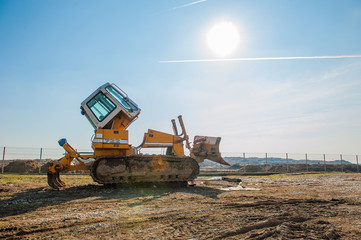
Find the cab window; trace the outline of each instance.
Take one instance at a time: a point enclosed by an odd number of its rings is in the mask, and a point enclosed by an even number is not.
[[[95,116],[98,120],[100,122],[108,116],[116,107],[116,105],[112,102],[101,92],[100,91],[97,95],[87,102],[87,105],[91,111]]]
[[[130,112],[137,111],[138,109],[138,107],[137,107],[130,101],[115,89],[113,87],[109,86],[105,88],[118,102],[122,104],[122,106]]]

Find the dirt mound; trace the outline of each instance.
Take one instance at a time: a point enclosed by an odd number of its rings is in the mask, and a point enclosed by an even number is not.
[[[48,172],[49,162],[42,164],[41,169],[41,173],[47,173]]]
[[[264,165],[257,165],[254,164],[250,165],[246,165],[246,172],[262,172],[264,171],[263,166]]]
[[[15,160],[10,163],[4,168],[4,172],[17,173],[38,173],[39,171],[39,162],[38,162],[34,160]]]
[[[34,160],[11,160],[4,168],[4,172],[7,173],[39,173],[39,166],[40,168],[40,173],[44,174],[48,172],[48,169],[50,160],[45,160],[48,162],[44,162],[40,163],[38,161]],[[78,170],[76,171],[66,171],[63,173],[72,173],[85,174],[89,174],[90,170]],[[87,169],[90,169],[90,167],[93,161],[87,161],[86,163]],[[2,165],[0,165],[0,173],[2,170]]]

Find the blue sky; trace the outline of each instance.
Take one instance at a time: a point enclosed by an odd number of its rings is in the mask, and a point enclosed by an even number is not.
[[[222,21],[231,21],[240,33],[240,44],[229,58],[361,55],[361,1],[311,0],[217,0],[195,1],[179,0],[147,1],[91,1],[87,0],[65,1],[0,0],[0,98],[1,104],[0,133],[0,146],[19,147],[57,147],[57,140],[65,136],[75,148],[90,148],[90,138],[93,132],[92,127],[80,113],[80,103],[100,85],[106,82],[114,82],[128,94],[142,109],[139,119],[129,127],[131,144],[137,145],[141,142],[143,133],[149,128],[172,133],[170,120],[182,113],[189,135],[222,136],[221,148],[222,152],[296,152],[361,154],[361,58],[245,61],[221,62],[166,63],[162,61],[218,58],[206,45],[206,34],[212,26]]]

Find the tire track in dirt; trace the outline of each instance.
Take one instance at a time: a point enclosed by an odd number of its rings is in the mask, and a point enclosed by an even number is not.
[[[0,228],[0,238],[3,239],[23,239],[35,234],[40,234],[45,233],[49,234],[51,232],[58,231],[62,229],[68,229],[77,228],[91,224],[102,223],[106,222],[106,219],[97,219],[97,220],[81,222],[77,223],[71,223],[67,224],[55,222],[46,223],[38,225],[30,225],[20,226],[4,227]]]
[[[335,236],[339,236],[328,221],[316,220],[334,214],[334,207],[343,201],[330,201],[315,199],[271,199],[267,200],[245,203],[226,203],[222,201],[214,201],[198,203],[187,211],[178,212],[164,212],[156,214],[149,218],[150,221],[162,225],[165,232],[163,236],[173,236],[168,239],[173,239],[194,237],[197,239],[229,239],[233,238],[238,239],[263,239],[269,237],[281,237],[286,239],[297,236],[311,236],[317,238],[325,238],[325,232],[333,231]],[[153,232],[151,236],[156,236],[157,232]]]
[[[277,215],[271,215],[268,219],[254,223],[250,225],[243,226],[235,230],[225,231],[214,239],[223,239],[235,236],[238,238],[246,238],[247,233],[252,232],[247,238],[252,239],[263,239],[266,237],[272,237],[291,238],[304,235],[310,237],[332,239],[336,239],[340,236],[334,228],[328,226],[329,222],[320,220],[314,223],[315,219],[322,218],[334,215],[333,207],[345,202],[342,200],[331,200],[331,201],[315,199],[291,199],[281,200],[270,200],[247,203],[236,203],[224,204],[223,208],[229,208],[234,210],[243,212],[250,208],[256,210],[262,211],[270,213],[280,211],[281,213]],[[328,232],[333,232],[334,238],[326,237],[325,234],[325,230]],[[252,222],[252,218],[248,218],[246,222]]]
[[[270,227],[274,227],[286,222],[304,222],[308,220],[307,218],[297,217],[299,218],[292,217],[288,219],[276,219],[272,218],[262,222],[240,228],[234,231],[227,232],[213,239],[216,240],[223,239],[227,237],[241,235],[239,234],[244,234],[256,229],[261,229]],[[272,234],[269,231],[267,235]]]

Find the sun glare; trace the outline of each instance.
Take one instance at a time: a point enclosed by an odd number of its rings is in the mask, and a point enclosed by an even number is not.
[[[233,22],[222,22],[213,26],[209,31],[207,35],[207,43],[209,47],[214,53],[220,57],[226,57],[230,55],[231,53],[235,51],[238,46],[239,42],[239,34],[236,28],[232,23]]]

